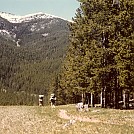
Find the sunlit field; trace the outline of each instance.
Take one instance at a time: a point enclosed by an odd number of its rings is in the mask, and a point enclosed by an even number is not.
[[[134,132],[134,110],[122,110],[108,109],[94,108],[90,108],[88,112],[83,112],[85,111],[80,112],[75,110],[75,105],[69,105],[65,106],[57,106],[54,108],[49,107],[51,106],[45,106],[41,107],[35,106],[1,106],[0,109],[0,134],[133,134]]]

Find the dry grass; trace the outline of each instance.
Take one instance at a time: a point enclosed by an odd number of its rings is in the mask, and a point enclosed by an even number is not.
[[[89,110],[91,111],[87,112],[77,112],[74,105],[71,105],[67,106],[57,106],[54,110],[49,107],[41,107],[31,106],[33,107],[25,106],[10,106],[0,107],[0,134],[133,134],[134,132],[134,110],[122,110],[106,109],[102,109],[94,108]]]

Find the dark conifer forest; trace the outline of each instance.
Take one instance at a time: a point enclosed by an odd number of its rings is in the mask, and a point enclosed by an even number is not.
[[[0,21],[1,25],[4,24],[1,28],[1,32],[5,30],[10,31],[10,35],[0,34],[0,105],[38,105],[38,94],[44,94],[44,103],[47,104],[48,102],[48,95],[50,95],[53,81],[55,81],[56,77],[57,76],[62,62],[65,55],[67,46],[69,42],[68,37],[69,33],[68,22],[64,20],[55,18],[53,19],[47,19],[39,20],[18,24],[10,23],[3,19]],[[36,23],[35,31],[30,30]],[[16,34],[18,36],[14,39],[12,36],[12,34]],[[19,40],[19,46],[17,46],[17,40]],[[47,27],[42,27],[45,25]],[[12,29],[9,28],[12,27]]]
[[[134,98],[133,94],[134,90],[134,1],[132,0],[127,1],[123,0],[79,0],[81,6],[77,9],[75,17],[73,19],[74,23],[70,23],[70,29],[71,33],[70,38],[70,43],[66,57],[63,65],[61,74],[59,76],[59,93],[60,98],[66,98],[67,103],[78,101],[75,96],[78,95],[80,96],[82,93],[82,101],[84,102],[89,101],[90,95],[93,95],[94,99],[94,103],[101,103],[103,107],[108,107],[119,108],[119,102],[122,103],[124,108],[129,108],[129,100]],[[62,103],[65,103],[65,99],[61,99]]]

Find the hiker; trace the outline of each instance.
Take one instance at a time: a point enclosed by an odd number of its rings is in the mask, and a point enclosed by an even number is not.
[[[54,108],[55,108],[56,97],[55,94],[51,94],[50,99],[51,103],[51,107]]]
[[[43,106],[43,101],[44,95],[39,95],[39,106]]]

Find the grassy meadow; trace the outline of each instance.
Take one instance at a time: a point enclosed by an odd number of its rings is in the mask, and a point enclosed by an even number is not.
[[[54,109],[49,106],[37,107],[39,106],[1,106],[0,109],[0,134],[134,134],[134,110],[122,110],[108,109],[94,108],[90,108],[88,112],[83,112],[85,111],[80,112],[76,111],[75,106],[75,105],[66,105],[62,106],[56,106]]]

